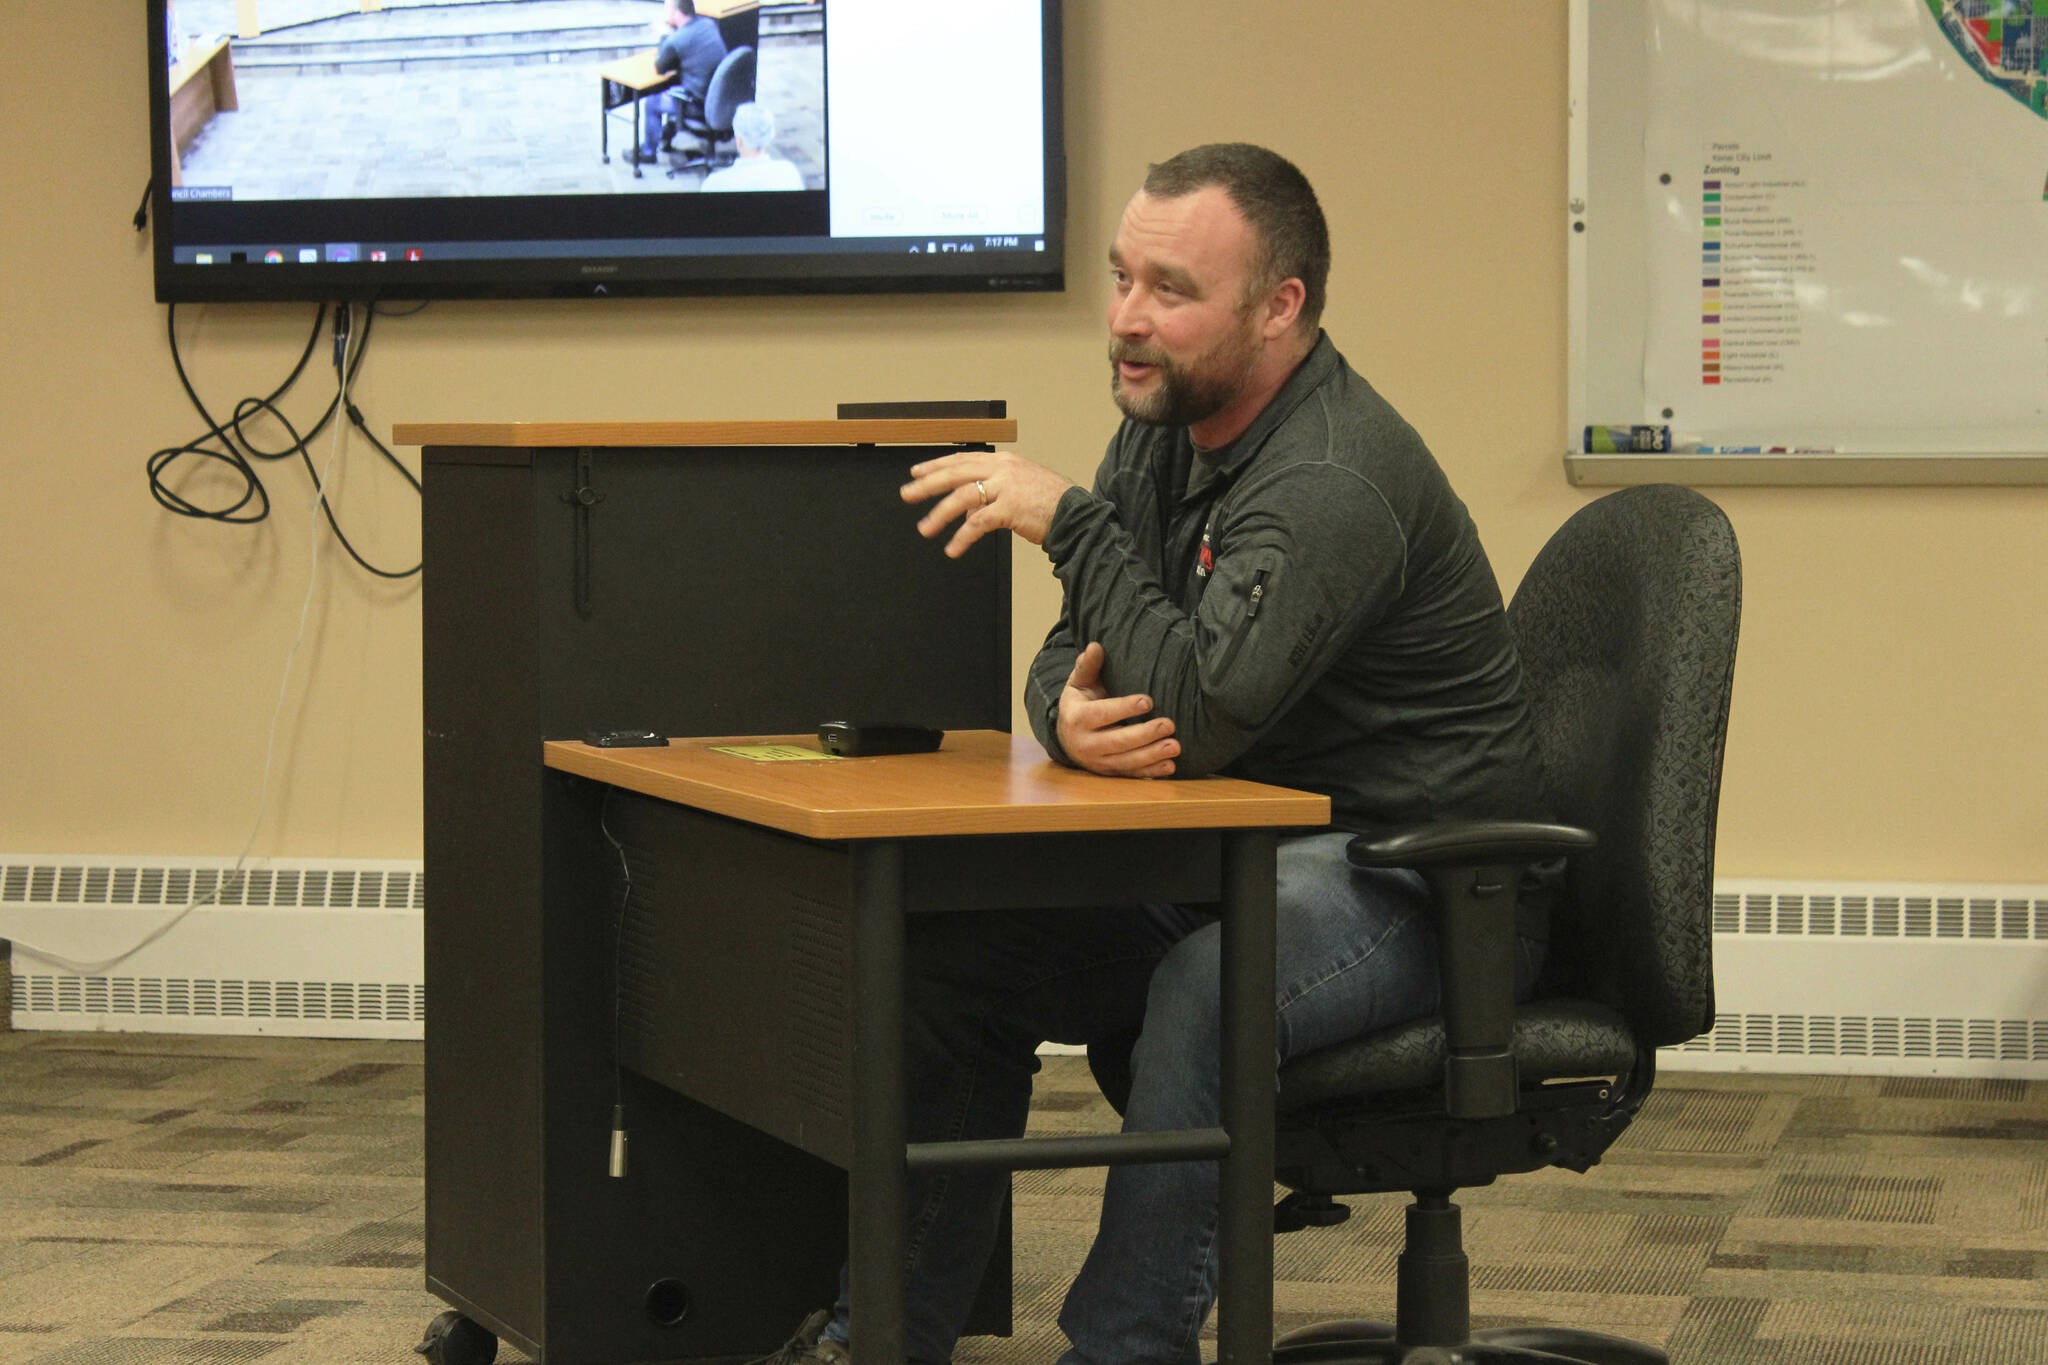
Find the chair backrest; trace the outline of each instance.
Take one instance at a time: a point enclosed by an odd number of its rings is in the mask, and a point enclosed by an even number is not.
[[[706,89],[703,105],[705,123],[721,136],[730,135],[735,113],[739,106],[754,99],[756,87],[756,53],[751,46],[741,45],[728,51],[715,68]]]
[[[1624,1014],[1642,1045],[1667,1046],[1696,1036],[1713,1025],[1712,878],[1719,788],[1740,612],[1740,558],[1732,527],[1716,504],[1686,487],[1651,485],[1622,489],[1579,510],[1547,542],[1514,596],[1508,613],[1518,640],[1551,816],[1596,831],[1599,849],[1573,861],[1563,901],[1553,913],[1552,945],[1543,994],[1591,997]]]

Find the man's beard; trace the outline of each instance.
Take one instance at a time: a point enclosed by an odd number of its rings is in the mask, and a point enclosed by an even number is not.
[[[1147,425],[1180,426],[1196,424],[1224,409],[1243,389],[1257,356],[1257,338],[1249,328],[1223,340],[1185,367],[1172,362],[1162,351],[1113,336],[1109,343],[1112,395],[1120,410],[1130,419]],[[1117,366],[1122,361],[1155,365],[1158,383],[1149,397],[1137,398],[1125,392]]]

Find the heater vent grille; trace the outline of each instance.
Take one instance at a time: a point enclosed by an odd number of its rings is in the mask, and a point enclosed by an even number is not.
[[[0,940],[17,937],[7,970],[9,1018],[15,1028],[394,1038],[422,1037],[426,1012],[422,944],[426,878],[418,860],[254,859],[238,871],[225,859],[0,854]],[[102,974],[78,975],[60,963],[112,960]]]
[[[1713,897],[1713,928],[1716,933],[1752,935],[1793,935],[1853,938],[2048,941],[2048,898],[2025,895],[1951,895],[1869,892],[1737,891],[1722,889]]]
[[[415,984],[123,977],[17,974],[12,975],[13,1009],[37,1015],[115,1015],[170,1019],[332,1021],[422,1024],[425,1017],[425,987]]]
[[[322,863],[288,863],[278,859],[233,876],[231,868],[185,860],[174,863],[124,860],[93,863],[24,862],[0,863],[0,906],[182,906],[196,899],[224,907],[421,910],[424,906],[424,873],[416,868],[360,867]]]
[[[1748,1013],[1717,1015],[1712,1032],[1664,1052],[1839,1058],[1889,1058],[1909,1061],[2048,1062],[2048,1019],[1987,1019]]]

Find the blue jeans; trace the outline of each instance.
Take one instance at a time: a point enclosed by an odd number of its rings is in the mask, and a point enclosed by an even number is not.
[[[1220,924],[1196,909],[1156,905],[1125,908],[918,916],[908,923],[905,1046],[908,1139],[913,1142],[1016,1136],[1024,1133],[1039,1042],[1083,1043],[1139,1029],[1125,1131],[1217,1126],[1221,1122],[1218,1069]],[[1436,935],[1422,879],[1412,872],[1354,870],[1344,856],[1349,835],[1337,831],[1281,840],[1277,854],[1276,1062],[1435,1010],[1438,992]],[[1198,1337],[1215,1295],[1219,1167],[1212,1161],[1110,1167],[1098,1236],[1065,1301],[1059,1323],[1072,1345],[1061,1365],[1192,1365],[1200,1360]],[[947,1362],[990,1255],[1009,1176],[1000,1170],[915,1173],[909,1179],[905,1328],[908,1358],[927,1365]],[[1540,965],[1541,946],[1524,939],[1518,956],[1517,995],[1527,995]],[[853,1316],[844,1274],[829,1337],[847,1341]]]
[[[642,160],[654,160],[660,151],[662,125],[665,117],[674,116],[680,119],[684,107],[675,92],[665,90],[643,98],[640,103],[642,118],[640,153]]]

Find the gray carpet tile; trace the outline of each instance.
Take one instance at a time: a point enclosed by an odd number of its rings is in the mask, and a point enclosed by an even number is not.
[[[1667,1074],[1634,1126],[1593,1172],[1519,1176],[1461,1195],[1479,1325],[1571,1323],[1665,1344],[1683,1365],[1970,1365],[2048,1361],[2048,1085],[2007,1081]],[[420,1045],[407,1043],[175,1036],[0,1033],[0,1365],[195,1365],[402,1360],[442,1304],[424,1289]],[[1101,1171],[1020,1173],[1016,1178],[1015,1337],[963,1342],[961,1365],[1037,1365],[1059,1355],[1058,1306],[1096,1228]],[[1389,1316],[1403,1200],[1361,1199],[1343,1226],[1290,1234],[1275,1242],[1277,1330],[1328,1317]],[[1047,1058],[1032,1116],[1035,1132],[1084,1133],[1113,1124],[1080,1058]]]

